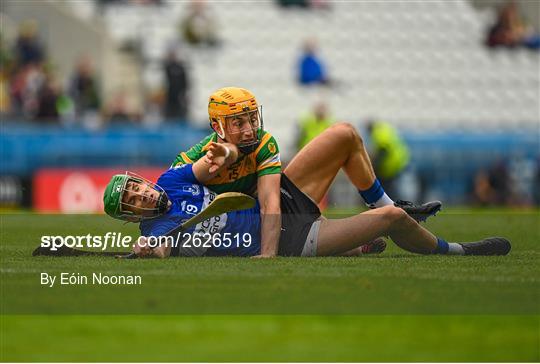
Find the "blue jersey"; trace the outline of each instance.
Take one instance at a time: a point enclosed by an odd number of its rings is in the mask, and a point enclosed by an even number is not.
[[[225,255],[238,256],[250,256],[260,254],[260,210],[258,201],[254,208],[226,213],[213,217],[198,224],[182,234],[178,242],[180,255],[194,256],[199,255],[221,256]],[[192,170],[192,164],[183,164],[168,170],[159,177],[157,184],[166,192],[169,199],[172,204],[167,213],[156,218],[143,220],[140,224],[141,235],[159,237],[165,234],[200,212],[210,204],[217,195],[198,182],[195,177]],[[190,239],[195,236],[199,236],[200,240]]]

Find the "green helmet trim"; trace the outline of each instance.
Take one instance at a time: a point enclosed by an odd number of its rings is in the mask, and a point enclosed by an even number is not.
[[[146,219],[151,219],[159,216],[163,214],[167,211],[171,204],[163,188],[156,184],[134,173],[128,171],[123,175],[118,174],[113,176],[106,187],[103,197],[104,210],[110,216],[117,219],[133,222],[139,222]],[[128,182],[143,183],[159,193],[159,197],[154,199],[155,207],[137,207],[122,200],[128,184]],[[135,207],[142,212],[138,213],[130,210]],[[137,194],[142,195],[140,192],[134,192]]]
[[[126,174],[121,175],[119,174],[113,176],[111,180],[108,184],[104,192],[103,199],[105,212],[110,216],[114,218],[123,220],[126,215],[126,212],[122,211],[121,206],[122,201],[121,201],[123,193],[127,184],[131,177]]]

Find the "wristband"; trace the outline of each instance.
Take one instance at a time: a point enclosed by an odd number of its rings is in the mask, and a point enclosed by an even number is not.
[[[231,152],[229,148],[225,146],[224,146],[226,150],[225,156],[225,160],[226,159],[230,156]]]

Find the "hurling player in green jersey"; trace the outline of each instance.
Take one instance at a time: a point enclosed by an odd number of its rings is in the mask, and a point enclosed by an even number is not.
[[[437,201],[421,205],[399,200],[395,202],[386,194],[375,174],[362,139],[354,127],[348,123],[337,123],[312,140],[289,164],[282,174],[278,144],[273,137],[263,130],[262,113],[254,95],[247,90],[235,87],[227,87],[218,90],[210,96],[208,106],[210,124],[214,132],[189,150],[179,154],[171,167],[194,163],[202,158],[208,166],[210,177],[205,183],[208,187],[216,192],[236,191],[252,194],[256,193],[261,206],[261,249],[259,257],[271,257],[277,255],[283,218],[298,213],[297,197],[299,193],[307,195],[316,204],[320,203],[340,169],[343,169],[366,203],[373,208],[394,205],[403,209],[417,221],[422,221],[440,211],[441,203]],[[368,252],[373,246],[376,253],[385,247],[379,243],[375,243],[352,251],[348,255],[354,255]],[[305,215],[306,223],[316,215],[321,216],[320,212]],[[281,199],[283,194],[288,198]]]
[[[205,183],[209,188],[218,193],[233,191],[241,192],[257,196],[261,206],[261,257],[268,257],[275,256],[277,252],[281,226],[280,192],[281,170],[281,163],[278,144],[275,139],[263,129],[262,113],[255,97],[251,92],[245,89],[236,87],[226,87],[216,91],[209,98],[208,109],[210,124],[214,132],[186,152],[180,153],[173,163],[172,168],[184,164],[191,164],[204,157],[207,159],[212,177]],[[224,164],[231,153],[239,155],[233,163]]]
[[[252,147],[253,151],[248,150],[241,154],[239,159],[224,171],[217,174],[212,180],[208,182],[207,186],[215,192],[219,193],[228,192],[240,192],[255,196],[256,194],[258,178],[265,175],[276,174],[281,174],[281,165],[279,149],[275,139],[266,131],[260,129],[254,132],[260,142],[256,148]],[[204,156],[208,151],[212,143],[221,143],[224,141],[214,132],[192,147],[186,152],[180,153],[173,162],[172,167],[178,166],[184,164],[192,164]]]

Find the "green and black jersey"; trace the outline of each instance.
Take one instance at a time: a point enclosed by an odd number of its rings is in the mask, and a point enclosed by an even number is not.
[[[217,193],[230,192],[239,192],[254,195],[257,187],[257,178],[264,175],[281,173],[281,163],[279,149],[276,140],[267,132],[263,130],[259,130],[259,139],[261,141],[257,149],[253,152],[247,155],[240,157],[239,160],[205,184],[211,189]],[[172,166],[194,163],[206,154],[208,146],[211,142],[217,142],[218,138],[217,133],[212,133],[186,152],[181,152],[175,159]]]

